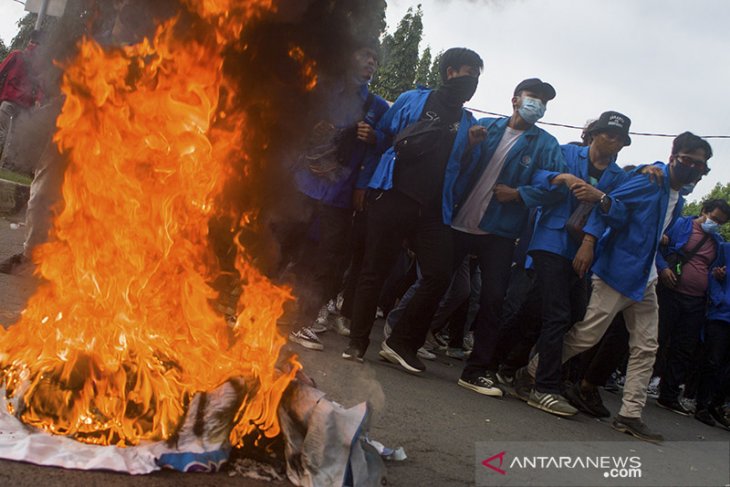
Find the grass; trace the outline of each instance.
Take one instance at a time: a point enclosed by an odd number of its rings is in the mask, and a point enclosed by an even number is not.
[[[30,185],[32,181],[32,178],[28,176],[10,171],[0,168],[0,179],[13,182],[18,183],[25,185]]]

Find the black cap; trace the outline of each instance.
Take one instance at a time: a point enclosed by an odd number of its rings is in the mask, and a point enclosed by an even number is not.
[[[542,95],[545,99],[547,101],[554,99],[556,95],[556,92],[552,85],[543,81],[538,78],[529,78],[531,79],[526,79],[520,82],[515,89],[514,94],[516,96],[523,91],[528,91]]]
[[[631,120],[626,116],[618,112],[612,111],[606,111],[600,115],[599,119],[591,125],[589,133],[592,134],[609,131],[618,133],[624,136],[626,146],[631,145],[631,139],[629,135],[629,131]]]

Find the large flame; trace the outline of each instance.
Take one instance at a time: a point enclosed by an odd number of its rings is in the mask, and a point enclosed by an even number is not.
[[[279,432],[275,408],[297,367],[295,363],[285,375],[274,369],[283,340],[274,327],[290,291],[274,286],[250,264],[251,259],[241,247],[236,266],[244,284],[233,326],[210,306],[216,295],[209,286],[215,266],[208,239],[209,222],[216,214],[215,198],[221,193],[233,159],[245,158],[242,131],[248,130],[244,116],[222,106],[221,91],[227,84],[222,72],[224,47],[239,35],[249,18],[270,7],[272,1],[189,0],[189,8],[214,26],[205,40],[176,39],[173,20],[159,28],[155,38],[130,47],[105,50],[89,38],[82,41],[78,57],[64,70],[63,91],[66,97],[54,140],[69,159],[63,187],[64,208],[55,220],[51,241],[38,249],[34,257],[44,282],[30,299],[18,323],[0,334],[1,362],[7,397],[22,397],[22,410],[15,411],[27,424],[92,443],[126,445],[172,437],[193,393],[212,390],[233,377],[243,378],[248,387],[248,397],[236,416],[237,425],[230,438],[235,445],[256,426],[272,437]]]

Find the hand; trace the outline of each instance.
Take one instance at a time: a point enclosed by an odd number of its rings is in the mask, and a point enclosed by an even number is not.
[[[582,279],[591,267],[594,255],[594,241],[588,239],[584,239],[573,261],[573,268],[577,275]]]
[[[579,180],[574,184],[568,187],[573,193],[576,198],[580,201],[595,203],[599,202],[604,193],[588,183],[582,180]]]
[[[355,211],[360,212],[365,209],[365,203],[366,189],[354,189],[352,197],[352,201],[353,207]]]
[[[670,288],[674,288],[677,284],[677,276],[671,269],[667,268],[662,270],[659,276],[659,280],[665,287]]]
[[[482,142],[486,139],[487,135],[487,128],[481,125],[475,125],[469,128],[468,134],[469,142],[469,146],[472,147]]]
[[[721,266],[723,267],[717,267],[712,270],[712,274],[715,279],[719,281],[724,281],[726,277],[726,266]]]
[[[649,165],[641,168],[639,171],[640,174],[648,175],[650,181],[658,185],[662,185],[664,180],[664,173],[662,169],[657,166]]]
[[[517,189],[507,186],[503,184],[497,184],[493,190],[494,196],[499,202],[504,203],[511,202],[513,201],[518,202],[522,200]]]
[[[377,141],[375,131],[372,126],[362,121],[357,124],[357,139],[371,145],[375,145]]]
[[[554,183],[563,184],[568,188],[582,181],[581,179],[574,175],[567,173],[563,173],[565,174],[561,174],[554,179]]]
[[[666,235],[662,235],[661,239],[660,240],[660,244],[661,246],[665,246],[669,245],[670,241],[669,237]]]

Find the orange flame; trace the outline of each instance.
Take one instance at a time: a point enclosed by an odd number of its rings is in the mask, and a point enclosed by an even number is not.
[[[223,48],[237,37],[250,17],[271,6],[271,1],[188,0],[189,7],[216,28],[210,40],[180,40],[173,37],[174,21],[162,25],[154,38],[126,48],[106,51],[91,39],[82,40],[78,57],[66,68],[62,88],[66,98],[54,140],[70,160],[63,185],[64,210],[56,217],[50,242],[40,247],[34,256],[44,282],[30,299],[18,323],[0,334],[0,359],[7,397],[22,397],[23,410],[16,411],[27,424],[90,443],[126,445],[171,437],[183,418],[188,401],[196,392],[212,390],[233,377],[242,377],[248,386],[249,395],[235,417],[237,423],[230,439],[234,445],[257,426],[270,437],[279,433],[276,407],[299,365],[292,361],[289,373],[277,372],[275,366],[284,339],[277,333],[276,323],[290,290],[276,287],[255,269],[244,249],[239,249],[237,265],[243,284],[236,323],[231,326],[210,306],[215,294],[208,284],[211,275],[207,225],[216,212],[214,201],[222,190],[233,159],[245,157],[241,130],[250,130],[243,115],[221,107]],[[245,224],[256,215],[247,214]]]

